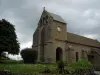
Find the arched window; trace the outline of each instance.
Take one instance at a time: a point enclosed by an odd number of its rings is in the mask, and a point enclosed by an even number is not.
[[[48,22],[48,16],[46,16],[46,25]]]
[[[79,59],[79,55],[77,51],[76,53],[76,61],[80,60]]]
[[[40,23],[39,24],[41,28],[42,25],[42,19],[40,19]]]
[[[43,24],[45,24],[45,17],[43,17]]]

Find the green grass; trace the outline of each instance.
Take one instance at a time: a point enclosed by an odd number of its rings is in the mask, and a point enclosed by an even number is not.
[[[93,64],[92,66],[92,63],[87,60],[83,59],[81,60],[80,60],[77,62],[71,65],[74,65],[72,67],[75,69],[87,69],[92,68]]]
[[[57,68],[56,64],[24,64],[22,60],[18,61],[19,60],[3,60],[1,61],[5,64],[0,64],[0,70],[8,70],[12,72],[16,72],[27,73],[38,73],[43,71],[45,67],[51,68],[49,69],[51,70],[55,70]]]
[[[8,64],[13,64],[14,63],[15,64],[20,63],[18,64],[24,63],[23,60],[1,60],[1,62]]]
[[[54,69],[56,69],[56,65],[50,64],[0,64],[0,70],[8,70],[12,72],[16,72],[29,73],[38,73],[42,71],[43,71],[43,70],[46,66],[53,70]]]
[[[12,72],[16,72],[27,73],[37,73],[41,72],[46,68],[44,67],[48,67],[50,70],[55,71],[56,71],[57,67],[57,64],[24,64],[23,61],[9,60],[3,60],[3,62],[7,63],[5,64],[0,64],[0,70],[8,70]],[[76,69],[86,69],[91,67],[92,65],[89,61],[85,60],[79,60],[79,61],[73,64],[68,64],[70,65],[65,66],[65,70],[66,68],[70,73]]]

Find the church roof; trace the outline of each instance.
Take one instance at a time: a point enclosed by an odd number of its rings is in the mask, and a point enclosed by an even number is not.
[[[54,20],[64,23],[66,23],[62,18],[62,17],[53,13],[49,12],[45,10],[48,14],[48,15],[53,17]]]
[[[62,18],[61,16],[54,14],[49,12],[49,13],[53,18],[54,20],[64,23],[66,23]]]
[[[90,46],[96,47],[100,47],[100,42],[96,40],[92,39],[79,35],[68,32],[67,33],[67,41],[70,42],[77,43]]]

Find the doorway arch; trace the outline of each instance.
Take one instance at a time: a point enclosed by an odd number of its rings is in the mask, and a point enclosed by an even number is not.
[[[58,47],[56,50],[56,61],[62,61],[63,55],[62,48]]]

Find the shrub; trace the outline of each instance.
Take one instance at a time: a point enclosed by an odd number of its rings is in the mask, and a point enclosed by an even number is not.
[[[51,73],[51,71],[47,66],[43,69],[42,73]]]
[[[93,67],[92,63],[89,61],[85,59],[81,59],[83,60],[80,60],[73,65],[74,68],[77,69],[88,69]]]
[[[64,70],[64,62],[63,61],[59,61],[58,63],[58,67],[59,73],[62,73]]]
[[[36,63],[37,57],[37,51],[33,50],[30,48],[26,48],[22,50],[21,53],[20,53],[24,61],[24,63]]]

